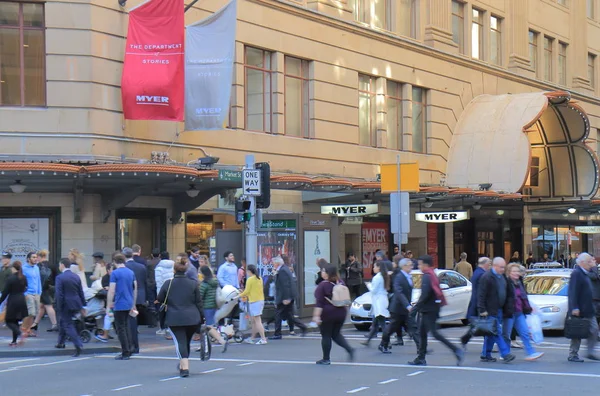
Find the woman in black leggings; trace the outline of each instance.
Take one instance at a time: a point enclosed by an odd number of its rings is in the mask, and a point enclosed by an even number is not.
[[[191,279],[186,276],[186,272],[188,267],[187,257],[179,257],[174,266],[174,278],[164,283],[159,293],[157,300],[162,304],[166,304],[167,307],[165,324],[169,329],[176,347],[176,351],[177,355],[180,360],[178,367],[181,377],[189,377],[189,365],[190,345],[194,334],[203,320],[203,309],[201,297],[197,281]]]
[[[15,273],[8,278],[1,296],[0,299],[0,307],[7,298],[6,314],[5,319],[6,325],[12,330],[12,342],[8,345],[12,347],[17,347],[17,340],[21,333],[19,325],[19,321],[27,317],[28,313],[26,302],[24,294],[27,288],[27,281],[22,272],[22,265],[20,261],[15,261],[12,266]]]
[[[333,288],[339,281],[339,277],[337,269],[335,266],[328,264],[322,267],[321,272],[323,280],[317,287],[315,292],[316,304],[313,313],[313,322],[319,324],[322,337],[321,343],[323,356],[322,359],[316,362],[319,365],[328,365],[331,363],[330,358],[330,353],[332,346],[332,341],[339,345],[347,351],[351,362],[354,358],[354,351],[340,332],[342,328],[346,317],[347,311],[346,307],[336,307],[331,302],[333,295]]]

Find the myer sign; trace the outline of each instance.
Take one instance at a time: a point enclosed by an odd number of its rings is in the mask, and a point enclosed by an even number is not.
[[[331,205],[321,206],[321,214],[331,214],[336,215],[340,217],[353,217],[374,214],[378,213],[378,204],[363,204],[361,205]]]
[[[452,212],[432,212],[416,213],[415,218],[418,221],[432,223],[445,223],[461,221],[469,219],[469,213],[466,211],[454,211]]]

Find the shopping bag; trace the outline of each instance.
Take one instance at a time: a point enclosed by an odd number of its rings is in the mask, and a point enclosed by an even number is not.
[[[473,336],[494,336],[498,335],[498,329],[497,320],[492,317],[476,317],[471,319],[471,332]]]
[[[527,324],[529,328],[530,336],[532,340],[535,344],[539,344],[543,342],[543,338],[542,323],[541,318],[537,315],[533,314],[531,315],[527,315],[526,318]]]
[[[564,334],[567,339],[585,339],[589,338],[591,334],[590,321],[587,319],[575,316],[568,315],[565,321]]]

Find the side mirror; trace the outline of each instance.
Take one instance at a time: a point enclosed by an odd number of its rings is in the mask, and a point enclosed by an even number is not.
[[[441,291],[442,290],[446,290],[450,289],[449,285],[448,285],[444,283],[440,284]]]

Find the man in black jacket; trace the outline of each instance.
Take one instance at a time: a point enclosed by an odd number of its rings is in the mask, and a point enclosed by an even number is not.
[[[357,261],[355,254],[350,251],[347,255],[347,259],[345,263],[341,267],[342,273],[344,274],[343,278],[353,298],[357,298],[360,294],[360,290],[362,283],[362,277],[363,271],[361,263]]]
[[[419,269],[423,272],[421,290],[421,296],[413,309],[420,313],[421,319],[419,333],[420,341],[418,345],[418,355],[416,359],[407,363],[411,365],[422,366],[426,365],[427,338],[429,331],[439,341],[452,350],[457,359],[457,365],[461,365],[464,357],[464,351],[451,343],[438,332],[436,320],[439,318],[440,307],[445,304],[445,299],[441,290],[438,278],[433,269],[433,258],[427,255],[419,258],[418,263]]]
[[[481,276],[478,287],[477,307],[480,316],[493,318],[496,322],[498,331],[496,336],[486,336],[484,341],[485,355],[480,358],[485,362],[495,362],[496,360],[491,354],[494,343],[498,344],[499,350],[505,363],[515,360],[515,356],[510,353],[510,348],[506,343],[502,335],[502,324],[504,318],[512,317],[514,310],[514,293],[505,275],[506,263],[504,259],[500,257],[495,257],[492,262],[492,269]]]
[[[590,278],[590,271],[597,265],[594,257],[587,253],[580,253],[576,260],[576,266],[571,274],[568,293],[568,312],[573,316],[581,317],[590,322],[590,334],[587,340],[588,353],[587,358],[596,361],[600,360],[594,353],[594,349],[597,342],[598,332],[598,323],[596,320],[596,311],[593,300],[593,287]],[[583,359],[579,358],[578,354],[581,343],[581,339],[572,339],[570,344],[568,361],[573,362],[583,362]]]
[[[400,333],[403,326],[416,343],[418,350],[419,341],[415,334],[416,326],[410,314],[412,307],[411,303],[413,286],[411,272],[413,266],[411,260],[404,258],[398,264],[399,268],[395,273],[393,280],[393,294],[389,310],[391,314],[391,319],[382,334],[382,340],[379,349],[382,353],[387,354],[391,353],[389,349],[390,339],[390,335],[395,332]]]
[[[307,328],[304,324],[296,319],[293,314],[293,307],[297,292],[293,287],[293,276],[290,270],[284,263],[282,257],[276,257],[272,259],[273,265],[277,273],[275,279],[275,301],[276,305],[275,322],[275,330],[274,335],[269,339],[277,340],[282,338],[281,330],[282,324],[282,320],[286,319],[289,325],[293,324],[301,329],[303,337],[306,334]]]

